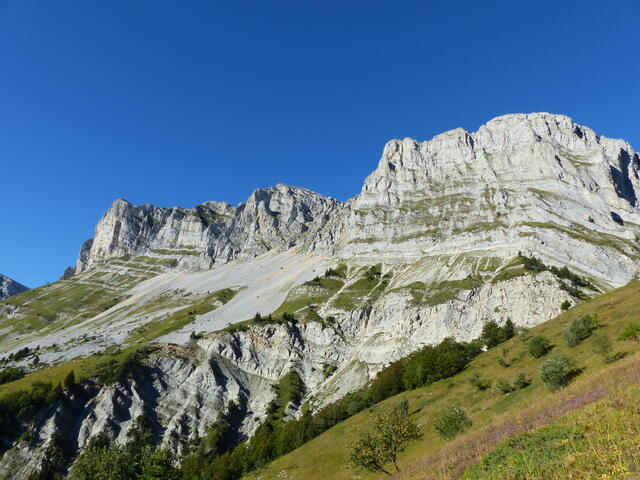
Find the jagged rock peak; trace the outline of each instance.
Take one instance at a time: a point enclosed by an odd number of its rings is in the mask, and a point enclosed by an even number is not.
[[[558,174],[575,178],[579,170],[590,170],[592,174],[598,169],[604,169],[612,179],[616,191],[634,206],[636,199],[632,183],[639,178],[640,158],[628,143],[622,140],[598,136],[592,129],[575,123],[568,116],[545,113],[511,114],[494,118],[472,133],[460,128],[453,129],[422,142],[410,138],[390,140],[385,146],[377,168],[365,181],[362,193],[385,190],[392,196],[397,189],[410,188],[437,183],[441,185],[454,182],[468,175],[476,175],[488,183],[496,183],[504,178],[509,181],[518,180],[531,181],[540,176],[539,168],[545,169],[550,176]],[[424,178],[414,178],[409,182],[399,173],[403,171],[411,171]]]
[[[136,206],[123,199],[116,199],[96,227],[94,238],[84,243],[76,265],[76,272],[82,272],[100,260],[127,255],[156,254],[169,255],[175,251],[180,266],[187,268],[209,268],[216,263],[224,263],[237,258],[252,258],[274,248],[281,249],[289,248],[298,243],[302,237],[317,231],[340,206],[340,202],[302,188],[279,184],[273,187],[256,189],[245,203],[233,206],[225,202],[208,201],[190,209],[179,207],[165,208],[147,204]]]
[[[497,149],[503,149],[507,146],[513,149],[536,142],[547,142],[565,149],[575,149],[583,151],[595,148],[602,143],[602,148],[607,149],[612,155],[616,149],[632,151],[631,146],[626,141],[598,136],[591,128],[575,123],[569,116],[541,112],[525,114],[521,113],[498,116],[484,124],[475,132],[470,132],[460,127],[438,134],[431,139],[423,142],[410,138],[391,140],[385,145],[379,166],[392,169],[397,166],[394,162],[402,161],[410,151],[427,153],[451,149],[473,149],[479,141],[481,147],[490,152]],[[457,157],[462,160],[463,156]]]
[[[25,291],[29,290],[29,288],[4,275],[0,274],[0,300]]]

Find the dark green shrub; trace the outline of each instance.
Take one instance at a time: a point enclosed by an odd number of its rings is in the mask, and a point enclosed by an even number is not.
[[[516,375],[513,384],[516,389],[523,389],[527,387],[531,384],[531,379],[527,377],[525,373],[521,372]]]
[[[571,308],[572,304],[569,300],[566,300],[562,302],[561,307],[560,305],[561,310],[565,311]]]
[[[508,318],[505,323],[502,327],[502,340],[503,342],[514,337],[516,334],[516,329],[515,325],[512,320]]]
[[[24,377],[25,373],[24,369],[20,367],[9,367],[0,371],[0,385],[6,383],[19,379]]]
[[[381,264],[377,264],[370,267],[368,269],[365,274],[367,280],[372,281],[377,280],[381,275]]]
[[[582,341],[590,336],[594,330],[598,328],[598,323],[596,315],[585,315],[585,316],[573,319],[565,328],[563,334],[569,346],[574,347],[580,344]]]
[[[547,266],[537,258],[533,256],[529,257],[523,256],[519,251],[519,258],[522,259],[524,268],[529,271],[537,273],[547,270]]]
[[[483,378],[480,373],[474,372],[469,379],[469,383],[473,386],[479,391],[483,391],[487,389],[491,386],[491,382]]]
[[[492,348],[514,337],[516,332],[515,326],[511,320],[509,318],[501,328],[495,321],[488,321],[483,327],[480,339],[481,344],[488,348]]]
[[[10,360],[19,361],[29,356],[33,352],[28,348],[30,347],[25,347],[9,355],[8,358]]]
[[[576,287],[584,287],[594,290],[595,288],[590,281],[572,272],[565,266],[560,268],[546,265],[536,257],[526,257],[519,252],[518,257],[522,262],[525,269],[535,273],[546,271],[550,272],[559,278],[568,280]],[[576,294],[579,298],[583,295],[580,291],[576,289]],[[561,281],[561,286],[568,286]]]
[[[496,321],[491,321],[486,323],[483,327],[482,332],[480,338],[484,345],[488,348],[493,348],[501,343],[501,330]]]
[[[496,389],[501,393],[505,395],[512,392],[516,390],[516,388],[510,383],[503,379],[499,379],[496,384]]]
[[[568,284],[562,281],[559,282],[559,287],[573,297],[582,300],[588,300],[589,296],[582,292],[576,285],[572,284]]]
[[[570,381],[579,371],[576,366],[574,361],[569,357],[563,354],[557,353],[550,357],[541,365],[540,372],[540,378],[548,387],[552,391],[557,391],[565,387]]]
[[[605,360],[611,353],[613,348],[612,343],[608,335],[604,332],[600,332],[593,335],[591,340],[593,353],[602,356]]]
[[[501,356],[498,360],[498,364],[503,367],[507,368],[511,366],[512,362],[508,357],[509,349],[502,349]]]
[[[470,343],[466,344],[457,342],[452,338],[446,338],[439,344],[435,346],[427,346],[414,353],[401,363],[403,372],[401,372],[403,390],[417,388],[451,376],[463,370],[468,364],[480,351],[476,344]]]
[[[539,358],[547,354],[551,350],[552,346],[548,339],[542,336],[534,336],[529,340],[528,345],[528,351],[531,356],[535,358]]]
[[[324,363],[322,372],[325,379],[331,376],[336,372],[338,368],[336,365],[330,364],[325,364]]]
[[[465,409],[459,406],[454,406],[440,414],[436,419],[434,426],[437,433],[446,440],[451,440],[472,426],[473,422],[465,410]]]
[[[640,325],[636,323],[631,323],[626,326],[619,336],[619,340],[632,340],[640,344]]]
[[[282,316],[282,320],[287,323],[297,324],[297,321],[294,316],[294,315],[287,313],[289,312],[284,312]]]

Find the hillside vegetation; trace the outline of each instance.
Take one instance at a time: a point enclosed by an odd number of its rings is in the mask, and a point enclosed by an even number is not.
[[[274,478],[311,479],[385,478],[384,473],[374,474],[348,467],[346,459],[349,445],[359,432],[367,428],[376,413],[385,407],[407,399],[412,419],[419,425],[422,436],[399,455],[398,463],[402,471],[395,477],[405,479],[442,478],[497,479],[560,478],[624,478],[629,472],[638,472],[637,452],[640,448],[640,430],[635,403],[640,375],[640,345],[633,339],[617,340],[627,326],[640,320],[640,282],[636,282],[588,301],[477,356],[462,373],[419,389],[403,392],[351,417],[248,477],[263,480]],[[567,388],[554,393],[539,379],[540,366],[551,356],[558,353],[566,355],[574,361],[577,368],[576,375]],[[463,407],[473,421],[472,427],[452,441],[446,441],[435,431],[434,424],[441,413],[455,404]],[[571,348],[564,332],[572,320],[597,317],[597,328]],[[549,339],[551,348],[536,359],[529,351],[529,343],[534,336]],[[524,377],[531,382],[528,386],[515,387],[516,379]],[[611,343],[611,349],[600,349],[603,338]],[[478,387],[478,376],[486,383]]]

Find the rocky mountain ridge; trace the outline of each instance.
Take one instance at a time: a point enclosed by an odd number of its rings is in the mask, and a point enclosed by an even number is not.
[[[629,256],[637,255],[636,225],[640,225],[637,192],[640,187],[640,156],[623,140],[606,138],[560,114],[509,114],[490,121],[473,134],[459,128],[441,134],[428,141],[392,140],[385,145],[378,167],[365,181],[361,193],[344,204],[304,189],[282,185],[256,190],[244,204],[234,207],[222,202],[207,202],[192,209],[135,206],[117,199],[100,221],[94,238],[83,245],[75,269],[80,273],[100,260],[125,255],[147,254],[174,257],[179,268],[204,269],[236,259],[247,260],[273,249],[280,251],[302,244],[309,252],[364,264],[379,263],[408,264],[426,256],[474,250],[500,251],[506,259],[519,251],[535,252],[558,264],[572,264],[609,285],[624,285],[638,270]],[[586,263],[574,255],[587,247]],[[614,267],[608,256],[617,256]]]
[[[164,208],[148,205],[135,206],[122,199],[116,200],[97,225],[94,238],[84,243],[76,263],[76,272],[80,273],[101,260],[126,255],[137,255],[146,254],[168,256],[176,259],[176,267],[204,269],[236,259],[251,259],[272,249],[287,250],[300,241],[303,237],[312,235],[324,226],[327,221],[339,208],[340,202],[304,189],[280,184],[269,188],[255,190],[246,202],[236,206],[221,202],[206,202],[190,210],[178,207]]]
[[[511,320],[518,326],[534,326],[560,313],[562,304],[573,304],[627,282],[640,273],[640,212],[637,204],[640,158],[627,143],[598,136],[565,116],[546,114],[515,114],[493,119],[473,134],[458,128],[421,143],[410,139],[388,141],[376,170],[367,178],[360,194],[344,203],[299,188],[282,185],[255,191],[244,205],[208,202],[191,209],[136,206],[118,199],[99,221],[94,238],[82,246],[74,276],[0,304],[0,358],[5,359],[22,348],[37,349],[41,363],[57,364],[101,352],[151,342],[162,347],[143,361],[147,374],[126,377],[111,385],[89,390],[74,428],[66,432],[57,420],[64,411],[48,412],[34,429],[35,442],[16,442],[0,461],[0,472],[20,471],[24,477],[39,467],[55,432],[65,431],[79,449],[101,431],[123,443],[132,420],[143,410],[152,414],[162,444],[178,452],[222,414],[229,400],[246,406],[241,432],[250,436],[264,416],[273,395],[272,385],[294,368],[306,386],[305,402],[317,409],[365,383],[388,363],[451,335],[461,341],[476,338],[485,322]],[[31,356],[10,365],[30,366]]]

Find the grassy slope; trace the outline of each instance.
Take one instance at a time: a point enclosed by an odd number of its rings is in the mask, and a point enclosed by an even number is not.
[[[30,338],[29,334],[47,335],[91,318],[111,308],[124,299],[127,291],[136,284],[158,273],[154,270],[147,270],[121,265],[121,260],[115,259],[109,267],[92,269],[67,279],[48,284],[8,298],[0,302],[0,352],[7,351],[20,345]],[[157,268],[145,266],[143,268]]]
[[[637,370],[640,359],[637,354],[605,367],[600,357],[592,353],[590,338],[575,348],[567,347],[562,337],[562,329],[570,319],[589,313],[597,313],[602,324],[601,330],[615,338],[625,325],[640,318],[640,282],[634,282],[626,286],[586,302],[531,330],[525,338],[517,337],[477,357],[466,371],[453,378],[388,399],[383,404],[395,403],[402,398],[408,399],[416,421],[421,427],[423,438],[411,444],[400,458],[400,465],[404,466],[401,478],[456,478],[467,467],[504,438],[551,422],[570,411],[596,400],[606,393],[604,387],[611,383],[612,378],[618,379],[624,372],[611,373],[613,369]],[[348,469],[344,461],[347,445],[356,432],[369,424],[374,408],[358,414],[254,474],[251,478],[324,479],[373,478],[384,477]],[[525,340],[532,335],[544,335],[556,345],[553,351],[562,351],[572,356],[584,371],[567,390],[553,395],[538,379],[538,371],[543,359],[529,357]],[[474,421],[474,426],[469,432],[448,445],[434,433],[432,426],[434,415],[452,404],[460,404],[467,408]],[[475,390],[467,381],[474,371],[495,382],[501,378],[511,381],[518,372],[525,372],[534,380],[531,386],[504,396],[492,389],[482,392]],[[634,342],[614,342],[615,349],[635,353],[640,349]],[[508,368],[499,366],[498,361],[506,348],[513,365]]]
[[[177,306],[184,307],[167,315],[142,325],[133,331],[126,344],[119,348],[112,346],[104,352],[65,362],[33,372],[20,379],[0,385],[0,398],[8,394],[21,390],[28,390],[33,382],[38,381],[50,382],[54,385],[63,381],[67,374],[73,370],[77,380],[93,377],[102,365],[110,361],[121,362],[134,353],[151,345],[156,337],[172,332],[192,322],[197,315],[204,314],[217,308],[219,304],[224,304],[231,300],[237,291],[230,289],[223,289],[208,295],[195,295],[182,298],[177,300],[169,297],[159,299],[149,305],[143,305],[148,313]]]
[[[69,372],[73,371],[77,381],[94,377],[101,369],[105,364],[113,361],[120,364],[137,351],[148,347],[144,344],[142,345],[131,346],[120,349],[113,348],[102,354],[97,354],[72,360],[59,364],[31,373],[20,379],[0,385],[0,398],[21,391],[25,391],[30,389],[32,384],[37,381],[50,382],[53,386],[58,383],[62,383]]]
[[[636,355],[616,369],[615,384],[613,378],[600,377],[609,392],[597,401],[564,415],[556,421],[532,431],[517,435],[502,442],[478,462],[467,469],[463,478],[467,480],[505,480],[550,478],[557,479],[613,479],[636,478],[640,469],[640,418],[637,407],[637,400],[640,394],[640,362]],[[600,389],[592,383],[589,391],[574,397],[580,399],[587,395],[597,395]],[[404,478],[420,477],[418,470]]]

